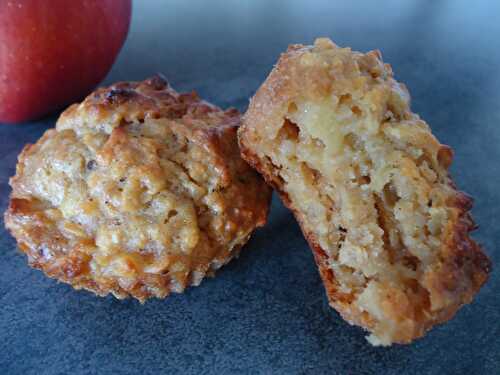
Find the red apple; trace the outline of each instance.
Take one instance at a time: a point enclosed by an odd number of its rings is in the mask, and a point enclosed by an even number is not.
[[[22,122],[39,117],[81,98],[95,87],[108,73],[127,36],[131,13],[131,0],[0,0],[0,122]]]

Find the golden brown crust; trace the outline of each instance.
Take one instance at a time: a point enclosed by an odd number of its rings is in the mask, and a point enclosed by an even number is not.
[[[463,304],[470,302],[487,278],[491,264],[480,248],[468,235],[476,227],[469,213],[473,201],[457,190],[447,172],[453,156],[451,149],[436,140],[425,123],[409,110],[409,96],[405,87],[393,80],[391,67],[383,63],[378,50],[363,54],[336,47],[330,40],[318,39],[314,46],[293,45],[284,54],[252,100],[238,134],[242,155],[279,193],[283,201],[294,213],[313,252],[331,304],[349,323],[359,325],[372,332],[371,341],[376,344],[407,343],[422,335],[434,325],[450,319]],[[423,225],[415,235],[411,234],[411,225]],[[341,120],[334,126],[335,116]]]
[[[264,225],[268,214],[271,192],[256,173],[240,158],[235,134],[241,120],[238,111],[231,109],[225,112],[192,94],[178,94],[159,76],[142,82],[120,82],[108,88],[99,89],[80,104],[72,106],[62,114],[55,129],[48,130],[36,144],[26,146],[19,157],[16,174],[10,181],[13,190],[9,207],[5,214],[6,226],[16,238],[20,249],[27,255],[30,265],[43,271],[49,276],[100,295],[111,293],[120,298],[132,296],[142,301],[150,297],[166,297],[171,291],[180,292],[188,285],[198,285],[205,275],[209,275],[236,255],[256,227]]]

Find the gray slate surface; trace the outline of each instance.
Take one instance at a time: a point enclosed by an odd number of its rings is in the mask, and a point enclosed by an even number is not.
[[[200,286],[162,301],[156,300],[142,306],[134,301],[97,298],[86,292],[77,292],[27,267],[13,240],[4,230],[0,238],[0,374],[429,374],[500,374],[500,298],[499,253],[495,248],[500,238],[500,41],[500,3],[496,1],[336,1],[170,1],[135,0],[132,28],[126,45],[106,81],[142,79],[156,72],[162,72],[178,90],[197,89],[201,95],[221,106],[235,106],[244,111],[250,98],[288,43],[311,43],[316,36],[329,36],[338,43],[358,50],[381,49],[386,61],[391,63],[398,79],[406,83],[412,95],[414,110],[430,123],[439,139],[457,150],[452,172],[459,187],[476,197],[474,214],[480,227],[475,236],[482,243],[496,267],[474,303],[462,309],[452,321],[431,331],[428,336],[407,347],[375,348],[368,345],[361,330],[347,325],[329,308],[311,254],[291,214],[275,199],[268,226],[257,232],[240,257]],[[34,141],[55,122],[56,115],[18,127],[0,125],[0,209],[5,210],[9,189],[6,179],[14,173],[16,157],[25,143]]]

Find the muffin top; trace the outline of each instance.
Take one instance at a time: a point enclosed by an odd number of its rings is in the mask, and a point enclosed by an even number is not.
[[[181,94],[174,91],[163,78],[157,76],[142,82],[122,82],[96,91],[79,104],[70,107],[60,116],[55,129],[48,130],[36,144],[26,146],[19,157],[16,174],[10,181],[13,190],[5,222],[32,266],[42,269],[47,275],[103,295],[110,292],[119,297],[133,296],[141,300],[151,296],[164,297],[171,291],[181,292],[188,284],[197,285],[206,273],[211,272],[227,262],[247,239],[254,228],[265,224],[271,191],[240,157],[236,137],[241,115],[234,109],[224,111],[200,99],[195,93]]]

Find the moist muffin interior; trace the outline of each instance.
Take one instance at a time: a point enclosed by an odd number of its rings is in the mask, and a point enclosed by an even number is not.
[[[441,145],[432,134],[428,125],[410,110],[407,89],[393,79],[390,67],[382,62],[380,54],[375,51],[365,54],[353,52],[348,48],[339,48],[327,39],[318,39],[313,47],[294,46],[284,55],[252,102],[239,135],[243,155],[260,170],[273,185],[278,188],[296,215],[323,268],[327,270],[322,272],[331,302],[350,322],[362,325],[374,333],[368,338],[372,343],[386,345],[394,342],[406,342],[421,335],[433,324],[471,298],[469,291],[484,282],[489,263],[466,234],[474,226],[467,212],[471,204],[470,199],[457,191],[448,175],[453,153],[448,146]],[[449,255],[450,236],[462,236],[472,248],[469,254]],[[477,276],[470,270],[477,266]],[[450,244],[459,248],[462,244]]]

